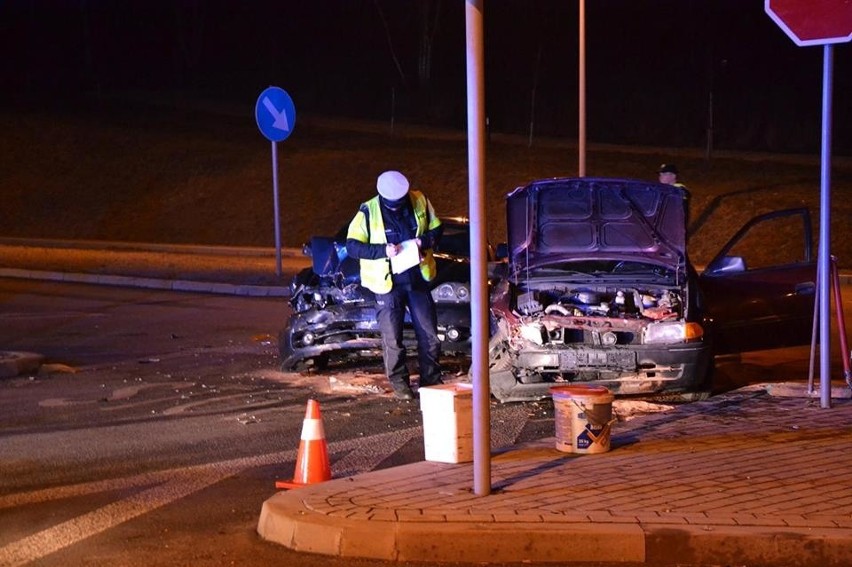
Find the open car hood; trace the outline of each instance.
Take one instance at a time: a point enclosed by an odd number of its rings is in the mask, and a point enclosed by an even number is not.
[[[515,190],[507,196],[507,224],[510,272],[516,275],[523,271],[556,262],[587,259],[608,259],[644,261],[676,270],[686,265],[685,189],[673,186],[638,180],[594,178],[554,178],[536,181]]]

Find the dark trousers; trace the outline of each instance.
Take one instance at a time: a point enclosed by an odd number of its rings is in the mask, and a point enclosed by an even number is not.
[[[395,285],[388,294],[376,294],[378,310],[378,321],[383,343],[383,355],[386,374],[392,386],[410,385],[410,378],[406,362],[407,358],[406,349],[403,343],[403,329],[405,313],[407,306],[416,335],[420,375],[419,386],[428,386],[441,383],[440,350],[440,340],[437,333],[437,320],[434,302],[428,289],[414,289],[409,285]]]

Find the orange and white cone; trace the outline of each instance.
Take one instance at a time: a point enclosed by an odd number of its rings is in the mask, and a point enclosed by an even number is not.
[[[331,479],[331,473],[323,425],[318,402],[310,398],[307,404],[306,413],[303,423],[299,448],[293,481],[275,481],[276,488],[296,488],[311,484],[318,483]]]

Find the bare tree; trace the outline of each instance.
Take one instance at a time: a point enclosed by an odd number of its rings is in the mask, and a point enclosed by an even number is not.
[[[416,0],[416,35],[418,46],[416,65],[416,84],[409,85],[408,76],[403,68],[388,20],[379,0],[373,0],[374,5],[381,20],[384,30],[389,50],[399,78],[400,84],[410,103],[410,107],[418,109],[425,117],[431,114],[433,102],[431,90],[433,57],[433,49],[441,13],[441,0]],[[394,115],[396,110],[396,87],[392,87],[391,98],[391,130],[393,130]],[[409,90],[410,85],[414,89]]]
[[[383,11],[379,2],[379,0],[374,0],[374,4],[381,20],[384,28],[389,49],[392,58],[400,79],[402,85],[406,85],[406,77],[396,53],[388,24]]]
[[[438,27],[441,9],[441,0],[418,0],[420,34],[419,34],[418,79],[418,83],[421,88],[428,88],[431,80],[432,64],[432,53],[435,37]]]

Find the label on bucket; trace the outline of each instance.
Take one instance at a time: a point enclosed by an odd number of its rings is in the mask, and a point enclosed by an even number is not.
[[[585,428],[579,434],[576,439],[576,445],[578,449],[585,449],[591,446],[594,442],[590,435],[590,430],[597,439],[604,428],[603,427],[592,429],[591,424],[586,424]]]

